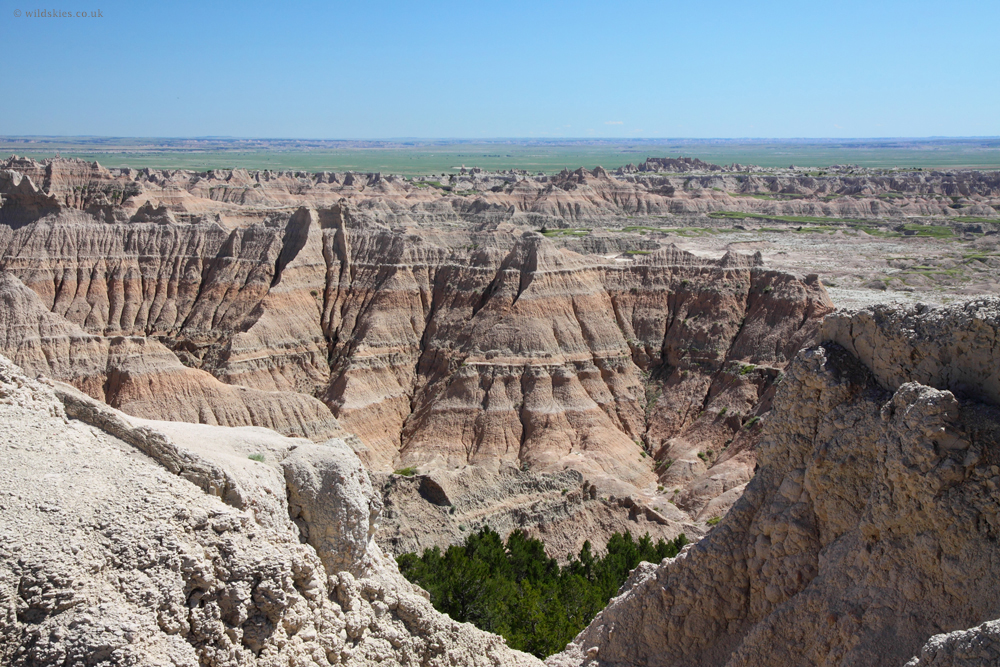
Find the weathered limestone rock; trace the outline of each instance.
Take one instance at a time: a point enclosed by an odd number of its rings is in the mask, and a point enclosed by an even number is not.
[[[958,395],[994,404],[1000,404],[1000,350],[994,312],[995,299],[972,299],[959,308],[935,309],[919,305],[904,309],[878,306],[856,313],[833,314],[824,321],[820,339],[839,343],[864,362],[884,387],[894,389],[907,381],[917,381],[928,385],[951,390]]]
[[[1000,621],[990,621],[973,628],[933,636],[913,659],[906,663],[906,667],[983,667],[1000,664]]]
[[[281,462],[288,490],[289,513],[297,522],[301,533],[315,549],[331,574],[343,571],[358,575],[367,567],[367,551],[375,533],[377,519],[382,507],[381,497],[374,492],[368,476],[356,455],[341,441],[332,440],[320,445],[300,445]]]
[[[25,377],[13,364],[0,357],[0,538],[0,663],[13,666],[68,664],[205,666],[369,664],[538,665],[534,658],[508,649],[500,639],[436,613],[418,589],[406,582],[370,538],[378,506],[357,457],[342,443],[320,445],[258,429],[135,420],[66,386],[51,387]],[[290,517],[283,463],[296,481],[299,516],[310,516],[309,532],[323,535],[326,558],[306,541]],[[315,480],[319,494],[302,493]],[[249,453],[262,455],[263,462],[249,459]]]

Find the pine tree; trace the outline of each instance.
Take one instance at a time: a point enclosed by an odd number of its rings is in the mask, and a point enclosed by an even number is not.
[[[635,541],[629,532],[611,535],[606,553],[600,558],[594,556],[590,542],[585,542],[579,554],[562,567],[546,554],[543,543],[519,531],[512,532],[505,543],[494,530],[484,528],[467,537],[464,544],[449,547],[443,554],[438,547],[425,550],[422,557],[412,553],[399,556],[396,561],[405,577],[427,589],[434,607],[460,621],[472,623],[484,630],[504,636],[511,647],[544,657],[558,651],[587,625],[617,592],[631,571],[643,560],[654,562],[676,555],[687,542],[683,534],[668,543],[661,539],[654,544],[648,534]]]

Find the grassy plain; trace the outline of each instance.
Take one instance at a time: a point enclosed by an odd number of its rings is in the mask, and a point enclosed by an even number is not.
[[[209,169],[232,168],[315,171],[346,171],[395,173],[408,176],[452,173],[464,166],[495,170],[516,168],[535,172],[554,173],[566,168],[602,166],[611,170],[628,163],[638,164],[648,157],[695,157],[717,164],[741,163],[770,167],[804,166],[817,167],[849,163],[867,167],[1000,169],[1000,138],[931,140],[625,140],[407,140],[373,141],[284,140],[213,138],[177,139],[143,139],[87,137],[0,137],[0,156],[14,154],[40,159],[58,155],[97,161],[108,167]]]

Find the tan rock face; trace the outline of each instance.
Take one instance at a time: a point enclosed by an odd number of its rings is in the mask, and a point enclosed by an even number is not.
[[[248,425],[264,426],[285,433],[320,438],[347,435],[324,405],[312,397],[291,392],[268,392],[225,384],[204,371],[183,366],[172,352],[155,340],[142,337],[101,337],[88,334],[74,324],[46,309],[38,296],[8,272],[0,275],[0,299],[5,307],[0,312],[0,321],[7,336],[4,347],[18,363],[34,372],[67,381],[94,397],[131,414],[170,420],[235,426]]]
[[[125,664],[227,667],[239,665],[368,665],[375,664],[538,665],[536,658],[507,649],[502,640],[435,612],[420,590],[406,582],[370,538],[380,503],[358,458],[344,442],[335,439],[319,445],[306,440],[285,438],[267,430],[136,420],[65,386],[50,387],[29,379],[0,356],[0,449],[5,463],[0,474],[0,662],[11,667],[59,664]]]
[[[619,595],[563,653],[548,660],[550,665],[593,664],[789,665],[847,665],[902,664],[919,653],[913,664],[986,664],[995,643],[992,625],[932,639],[939,632],[961,631],[993,619],[1000,613],[1000,589],[991,573],[1000,564],[997,484],[1000,480],[1000,412],[982,384],[968,381],[982,355],[993,350],[970,341],[964,356],[950,359],[951,377],[962,378],[964,390],[984,403],[908,379],[922,370],[903,368],[891,383],[879,383],[879,355],[859,358],[833,342],[801,352],[787,370],[757,449],[760,468],[720,525],[677,558],[637,570]],[[971,330],[987,341],[1000,329],[1000,301],[992,298],[942,310],[896,313],[875,309],[837,316],[826,329],[905,344],[939,361]]]
[[[613,533],[649,534],[652,539],[673,539],[683,532],[692,540],[703,532],[684,511],[666,502],[657,507],[637,496],[636,487],[604,477],[592,481],[573,469],[550,473],[526,471],[510,465],[501,465],[497,472],[482,466],[471,466],[456,470],[437,470],[408,477],[374,472],[372,479],[384,499],[385,507],[375,539],[390,553],[422,552],[426,548],[462,542],[468,534],[487,526],[504,535],[519,529],[543,541],[549,554],[562,560],[578,555],[586,540],[599,549]]]
[[[109,171],[77,162],[45,164],[11,162],[2,209],[21,217],[1,236],[0,266],[10,311],[0,315],[5,351],[30,371],[59,378],[135,416],[226,425],[258,425],[318,440],[355,433],[352,444],[370,470],[386,471],[414,465],[424,472],[479,466],[494,474],[511,465],[537,474],[578,470],[620,517],[681,512],[703,522],[728,505],[754,469],[755,417],[768,409],[773,383],[796,350],[815,336],[820,318],[833,308],[819,280],[767,271],[757,258],[730,253],[714,261],[669,247],[622,262],[568,251],[542,235],[504,222],[388,228],[384,222],[402,219],[411,184],[376,178],[228,173],[206,174]],[[551,210],[604,213],[613,205],[628,209],[627,185],[601,173],[564,174],[560,193],[590,200],[589,208],[563,202]],[[114,191],[121,190],[97,217],[89,200],[70,193]],[[50,202],[29,223],[27,196]],[[443,204],[437,194],[419,206]],[[671,520],[666,536],[682,525]]]
[[[1000,364],[997,331],[989,323],[994,302],[990,300],[973,300],[961,309],[931,309],[921,305],[908,308],[875,307],[858,313],[835,314],[824,321],[821,338],[839,343],[866,364],[882,386],[894,390],[906,381],[916,381],[932,386],[946,388],[961,396],[993,404],[1000,404],[1000,374],[996,371]]]

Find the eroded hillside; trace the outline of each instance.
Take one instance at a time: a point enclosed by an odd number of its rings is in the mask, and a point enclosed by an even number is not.
[[[457,540],[464,528],[486,525],[539,531],[560,555],[623,528],[671,538],[726,510],[751,475],[756,426],[785,363],[812,337],[832,305],[818,279],[766,270],[758,257],[730,253],[711,260],[669,246],[618,257],[572,251],[524,226],[539,209],[525,198],[512,215],[493,216],[496,205],[481,197],[472,210],[461,207],[452,192],[378,176],[111,171],[80,161],[8,161],[4,175],[0,258],[4,351],[25,368],[66,381],[130,415],[234,426],[255,425],[309,438],[346,437],[372,472],[414,468],[422,475],[416,484],[381,474],[389,510],[380,540],[397,551]],[[594,214],[631,210],[627,198],[604,190]],[[590,180],[635,191],[633,184],[583,172],[563,179],[590,188]],[[410,215],[440,224],[399,226]],[[486,486],[502,492],[483,497]]]
[[[671,538],[683,530],[694,536],[738,498],[755,465],[754,446],[783,367],[799,348],[809,343],[832,304],[819,278],[768,269],[756,247],[777,261],[789,256],[776,242],[707,239],[708,254],[691,253],[692,235],[676,237],[635,222],[698,219],[740,233],[746,223],[795,214],[823,216],[839,229],[828,247],[852,253],[873,239],[966,255],[980,288],[995,278],[989,232],[997,195],[996,175],[978,172],[904,172],[887,174],[842,167],[818,174],[656,159],[613,175],[599,169],[550,176],[472,171],[441,180],[358,174],[222,171],[107,170],[92,162],[7,160],[0,174],[1,349],[27,369],[61,379],[129,414],[210,424],[267,426],[289,436],[346,438],[373,472],[388,505],[379,540],[394,552],[461,540],[463,531],[489,525],[505,532],[518,526],[542,537],[559,557],[619,529]],[[953,222],[947,238],[878,225],[884,215],[982,216],[983,223]],[[923,274],[902,281],[957,279],[959,268],[935,272],[918,265]],[[836,272],[838,263],[816,260],[817,270]],[[390,472],[411,468],[418,474],[410,480]],[[580,230],[581,223],[606,226],[609,231]]]
[[[8,161],[0,175],[0,349],[27,371],[0,362],[5,458],[0,555],[0,658],[15,665],[67,661],[105,651],[118,661],[218,664],[295,662],[529,664],[497,639],[443,619],[400,577],[373,538],[392,553],[454,542],[482,525],[537,534],[557,558],[623,529],[658,537],[708,535],[674,559],[636,569],[620,595],[551,665],[900,664],[989,664],[1000,600],[995,584],[1000,434],[996,356],[1000,302],[985,298],[943,310],[920,306],[837,313],[819,277],[771,270],[758,253],[688,253],[657,235],[578,234],[568,221],[602,221],[731,198],[730,183],[692,187],[702,179],[747,177],[740,169],[661,161],[614,175],[599,170],[549,177],[468,173],[448,183],[368,175],[106,170],[81,161]],[[987,173],[903,174],[895,184],[848,171],[829,175],[811,192],[771,199],[747,196],[746,207],[816,207],[819,189],[855,179],[922,197],[938,217],[976,210],[983,221],[918,226],[864,231],[845,218],[838,232],[980,249],[988,275],[995,189]],[[811,175],[770,173],[803,188]],[[843,195],[852,208],[877,191]],[[52,385],[27,378],[39,374],[69,383]]]
[[[740,501],[709,535],[674,559],[640,567],[606,610],[550,665],[790,665],[901,665],[914,655],[912,664],[989,665],[998,653],[994,621],[1000,614],[1000,588],[993,573],[1000,562],[997,485],[1000,481],[1000,412],[997,408],[997,342],[1000,331],[1000,300],[982,299],[944,310],[878,308],[828,317],[821,333],[822,345],[801,351],[789,367],[758,448],[759,469]]]

